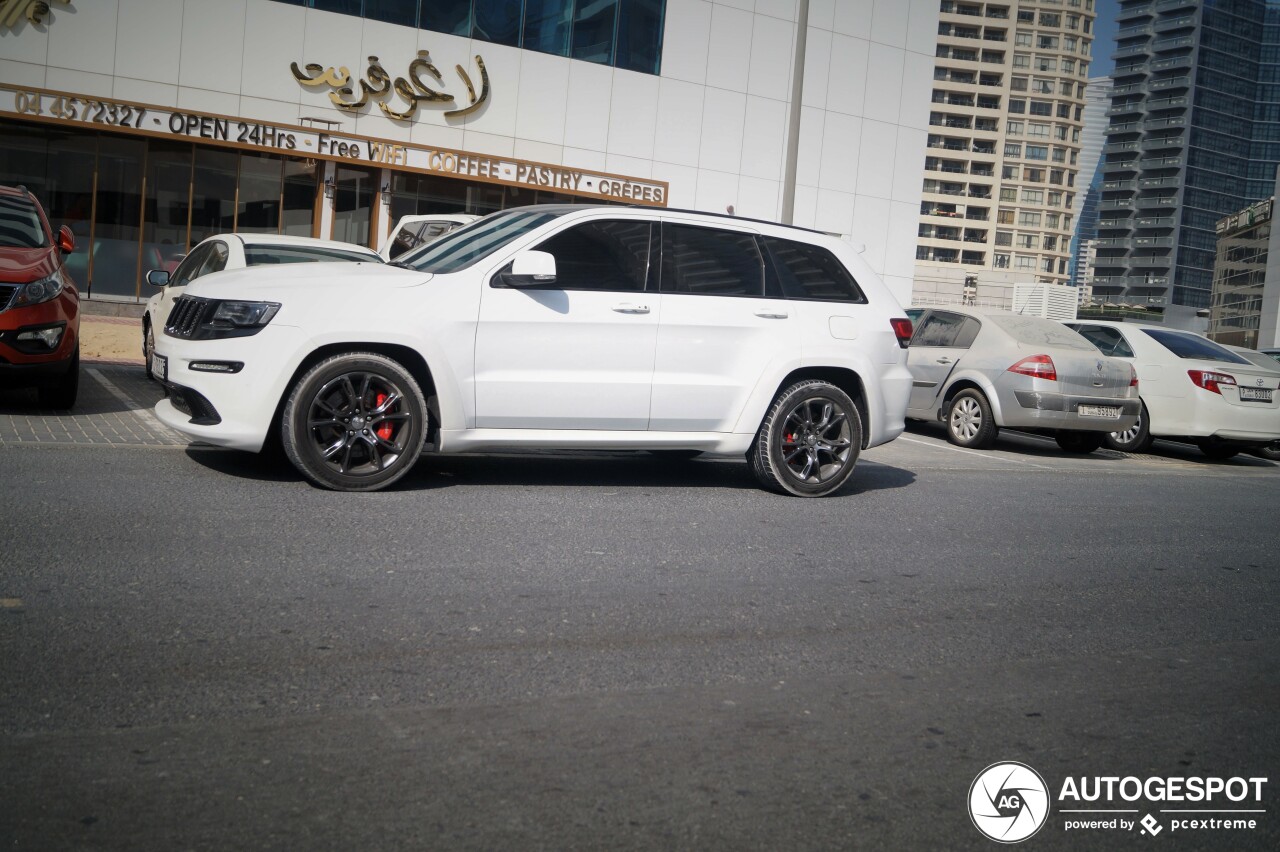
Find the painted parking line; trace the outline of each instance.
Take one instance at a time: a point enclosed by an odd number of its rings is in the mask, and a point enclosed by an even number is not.
[[[132,411],[147,427],[163,436],[177,440],[182,440],[183,436],[179,435],[160,422],[149,409],[137,402],[106,377],[97,368],[87,368],[85,371],[106,390],[124,404],[128,410]]]
[[[1044,470],[1051,470],[1056,469],[1051,466],[1037,464],[1019,459],[1015,459],[993,454],[989,452],[981,452],[968,450],[947,444],[926,441],[900,436],[897,440],[929,447],[948,450],[959,453],[971,455],[990,461],[1000,461],[1022,465]]]

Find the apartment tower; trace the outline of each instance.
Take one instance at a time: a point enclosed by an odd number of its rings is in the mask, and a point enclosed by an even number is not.
[[[1112,95],[1106,139],[1093,287],[1096,299],[1145,305],[1163,311],[1169,324],[1195,327],[1195,313],[1210,306],[1218,220],[1272,194],[1280,144],[1280,4],[1270,0],[1123,0],[1119,11]]]
[[[946,279],[972,282],[995,277],[1010,281],[1065,283],[1068,278],[1069,246],[1073,230],[1071,210],[1077,186],[1086,85],[1093,38],[1094,0],[1017,0],[1001,2],[942,0],[917,251],[916,281]]]

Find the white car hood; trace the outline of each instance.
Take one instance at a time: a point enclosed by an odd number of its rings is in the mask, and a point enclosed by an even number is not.
[[[307,262],[290,264],[264,265],[220,272],[197,280],[186,287],[185,296],[204,298],[287,302],[304,296],[309,302],[319,302],[331,299],[349,300],[355,293],[368,297],[374,292],[416,287],[428,282],[434,275],[378,263],[350,262]]]

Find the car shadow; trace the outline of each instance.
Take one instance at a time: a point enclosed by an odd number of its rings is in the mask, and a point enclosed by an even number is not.
[[[677,460],[657,457],[643,452],[593,452],[545,451],[524,453],[424,455],[409,473],[382,492],[421,491],[461,486],[588,487],[631,488],[706,488],[740,490],[760,490],[745,461],[734,459],[702,458]],[[268,482],[306,482],[280,450],[254,454],[194,444],[185,451],[189,458],[210,470],[243,479]],[[835,497],[849,497],[868,492],[905,487],[915,483],[915,472],[864,459]]]
[[[1273,462],[1243,452],[1228,459],[1214,459],[1207,456],[1195,445],[1161,439],[1157,439],[1146,453],[1138,454],[1125,453],[1104,447],[1090,453],[1069,453],[1060,449],[1052,437],[1002,428],[991,450],[976,450],[971,452],[998,451],[1020,456],[1051,459],[1056,458],[1068,458],[1084,462],[1123,462],[1131,458],[1161,458],[1214,466],[1231,465],[1242,467],[1261,467],[1274,466]],[[908,420],[906,432],[917,436],[934,438],[946,446],[953,446],[947,440],[944,424]]]
[[[160,385],[147,379],[143,366],[85,362],[81,364],[76,404],[69,409],[59,410],[41,406],[36,388],[0,388],[0,415],[29,416],[85,416],[123,413],[140,409],[151,410],[165,394]],[[117,394],[122,394],[137,405],[130,405]]]

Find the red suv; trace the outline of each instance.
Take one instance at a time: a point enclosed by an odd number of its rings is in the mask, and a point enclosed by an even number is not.
[[[71,229],[63,225],[55,238],[42,206],[25,187],[0,187],[0,387],[37,387],[41,406],[66,410],[74,405],[77,396],[79,369],[79,294],[64,264],[64,256],[75,248]]]

